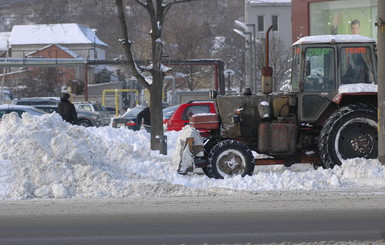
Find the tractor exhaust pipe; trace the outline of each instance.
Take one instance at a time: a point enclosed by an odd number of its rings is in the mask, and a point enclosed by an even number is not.
[[[272,86],[273,82],[272,80],[273,70],[270,66],[269,68],[269,32],[272,30],[273,26],[272,24],[268,29],[266,33],[266,41],[265,39],[266,45],[265,51],[266,55],[265,60],[265,65],[262,69],[262,93],[266,94],[270,94],[272,91]]]

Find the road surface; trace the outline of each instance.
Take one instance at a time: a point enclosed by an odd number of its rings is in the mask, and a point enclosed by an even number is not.
[[[245,244],[294,242],[347,241],[375,241],[379,244],[385,244],[385,192],[378,189],[361,192],[353,191],[344,192],[270,192],[223,196],[144,198],[114,199],[58,199],[46,200],[2,201],[0,207],[0,244],[205,244]]]

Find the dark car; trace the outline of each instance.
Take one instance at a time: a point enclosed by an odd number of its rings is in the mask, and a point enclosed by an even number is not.
[[[101,123],[99,115],[95,113],[83,111],[77,111],[78,123],[79,126],[89,127],[94,126],[101,126]],[[53,105],[34,105],[33,107],[43,110],[48,113],[57,112],[58,112],[58,107]]]
[[[45,114],[45,111],[37,109],[31,106],[18,105],[6,104],[2,104],[4,105],[0,105],[0,121],[2,117],[2,116],[6,114],[8,114],[12,112],[15,112],[20,116],[20,118],[23,113],[28,113],[32,115],[35,115],[40,116]]]
[[[112,118],[120,114],[120,113],[119,109],[116,113],[116,107],[110,106],[104,106],[104,107],[109,113],[110,118]]]
[[[136,122],[136,118],[137,114],[141,112],[144,108],[145,107],[136,107],[129,110],[121,116],[113,119],[112,123],[112,127],[115,128],[126,127],[133,130],[138,130],[141,128],[140,127]]]
[[[116,118],[113,119],[112,126],[113,127],[115,128],[126,127],[133,130],[139,130],[140,126],[136,124],[136,118],[137,114],[141,112],[144,108],[145,107],[136,107],[128,111],[120,117]],[[163,122],[164,126],[166,124],[168,120],[179,106],[178,104],[177,106],[173,106],[169,107],[163,109]]]

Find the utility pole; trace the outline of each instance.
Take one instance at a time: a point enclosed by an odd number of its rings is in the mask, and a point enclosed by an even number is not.
[[[378,160],[383,164],[385,164],[385,70],[381,68],[385,66],[385,0],[377,0],[378,18],[376,25],[378,29],[378,40],[377,44],[378,60],[378,117],[378,139],[379,137],[378,144]]]

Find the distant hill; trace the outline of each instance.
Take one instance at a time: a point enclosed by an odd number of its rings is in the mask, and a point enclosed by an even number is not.
[[[30,2],[34,2],[39,1],[41,0],[0,0],[0,4],[10,4],[17,3]]]
[[[234,47],[244,47],[243,40],[235,35],[233,31],[235,18],[242,20],[244,13],[244,0],[207,0],[179,4],[172,8],[169,12],[165,26],[163,41],[169,45],[168,54],[174,58],[209,58],[211,48],[216,37],[223,36],[229,45],[234,45],[233,40],[241,42]],[[109,45],[106,55],[109,60],[118,57],[123,53],[122,46],[117,40],[121,38],[121,33],[116,11],[115,0],[0,0],[0,32],[11,32],[13,25],[43,24],[76,23],[88,26],[93,29],[97,29],[97,35],[101,40]],[[145,52],[149,49],[143,41],[148,39],[147,13],[136,3],[127,8],[127,20],[130,39],[134,44],[134,48],[139,51],[135,54],[140,59],[144,59],[150,56]],[[178,53],[182,46],[178,41],[180,34],[186,37],[182,42],[186,42],[197,37],[200,38],[191,41],[192,48],[187,48],[194,51],[191,55],[184,53]],[[202,36],[187,36],[186,31],[190,27],[194,31],[202,27]],[[234,54],[228,55],[232,52],[227,49],[222,58],[216,53],[216,58],[230,59],[227,57],[236,57],[239,52],[234,48]],[[199,53],[195,51],[199,47],[207,47]],[[190,47],[188,43],[185,47]]]

